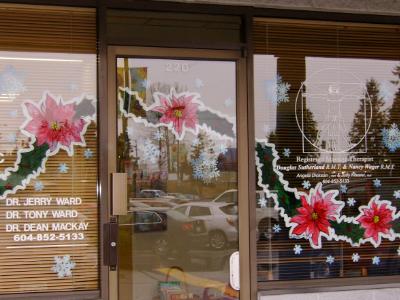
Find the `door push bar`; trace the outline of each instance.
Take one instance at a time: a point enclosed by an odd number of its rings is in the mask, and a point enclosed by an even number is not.
[[[103,261],[104,265],[109,266],[110,270],[114,272],[117,268],[118,262],[118,225],[116,217],[112,217],[109,223],[105,223],[103,229],[104,234],[103,249],[104,257]]]

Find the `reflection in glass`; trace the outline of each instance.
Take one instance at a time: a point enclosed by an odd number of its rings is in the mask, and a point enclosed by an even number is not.
[[[313,28],[319,40],[309,33],[309,27],[283,25],[296,42],[296,50],[288,54],[277,35],[283,33],[282,24],[276,25],[260,25],[268,29],[267,42],[254,58],[256,149],[258,185],[257,200],[257,228],[258,280],[260,284],[274,280],[299,280],[303,279],[393,275],[399,275],[398,246],[394,241],[399,237],[399,174],[400,124],[399,99],[400,60],[394,58],[390,49],[377,55],[370,46],[362,47],[340,37],[351,35],[354,29],[323,26]]]
[[[118,171],[128,173],[129,213],[119,219],[121,244],[119,277],[121,299],[165,299],[220,299],[224,296],[238,299],[238,293],[229,286],[229,256],[238,249],[237,186],[237,156],[235,118],[236,79],[234,62],[117,58],[118,89]],[[233,191],[236,200],[213,201],[228,191]]]

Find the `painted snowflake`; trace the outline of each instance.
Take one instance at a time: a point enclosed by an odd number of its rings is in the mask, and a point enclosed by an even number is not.
[[[272,229],[274,233],[278,233],[282,230],[279,224],[275,224]]]
[[[303,250],[301,246],[302,245],[296,244],[293,249],[295,255],[299,255],[301,254]]]
[[[264,195],[258,200],[258,203],[260,207],[260,208],[264,208],[267,207],[268,200],[266,199]]]
[[[57,274],[58,278],[72,277],[72,269],[74,269],[76,265],[77,264],[73,261],[72,261],[69,255],[64,255],[66,256],[55,256],[54,259],[55,264],[52,268],[53,272]]]
[[[308,180],[304,180],[302,184],[303,188],[305,189],[309,189],[311,186],[310,182]]]
[[[400,199],[400,190],[395,190],[397,191],[394,191],[393,195],[396,199]]]
[[[36,181],[34,185],[35,192],[36,191],[42,191],[44,188],[44,186],[42,182],[40,181]]]
[[[340,184],[340,192],[343,194],[347,193],[347,191],[348,189],[346,184]]]
[[[277,103],[277,104],[287,102],[289,101],[289,97],[288,93],[290,89],[290,84],[286,82],[283,81],[282,77],[278,74],[276,78],[276,79],[267,81],[267,99]]]
[[[23,74],[22,74],[16,70],[14,66],[8,64],[0,74],[0,93],[2,94],[13,95],[18,94],[26,90],[25,86],[24,85],[24,81]]]
[[[381,131],[382,135],[382,142],[385,147],[391,152],[395,152],[399,147],[400,149],[400,131],[397,125],[398,124],[393,123],[389,129],[385,128],[384,127]]]
[[[143,153],[141,158],[141,162],[144,163],[148,162],[149,161],[154,164],[155,163],[157,162],[160,155],[160,151],[156,145],[154,145],[150,139],[146,139],[144,142],[144,143],[141,148]]]
[[[198,180],[200,180],[207,184],[211,183],[214,180],[220,176],[220,172],[217,165],[218,164],[217,157],[213,154],[208,153],[203,151],[198,158],[192,160],[191,163],[193,170],[193,177]]]
[[[352,261],[355,262],[359,262],[360,258],[360,255],[357,253],[353,253],[352,256]]]
[[[381,187],[382,186],[381,182],[377,177],[374,181],[373,179],[374,186],[377,188]]]
[[[372,264],[375,265],[379,265],[381,261],[380,257],[378,256],[374,256],[372,259]]]
[[[159,141],[163,139],[164,139],[164,133],[162,131],[158,130],[155,132],[154,132],[153,136],[155,140]]]
[[[353,207],[356,203],[356,202],[355,198],[349,198],[348,197],[347,204],[349,207]]]
[[[332,264],[335,262],[335,257],[331,255],[330,255],[326,257],[326,262],[331,265]]]
[[[66,163],[60,163],[58,169],[59,173],[68,173],[69,168]]]
[[[285,157],[289,157],[291,153],[291,150],[289,148],[285,148],[283,152],[283,154]]]
[[[86,148],[88,149],[85,149],[84,154],[85,159],[89,159],[93,157],[93,152],[90,148]]]

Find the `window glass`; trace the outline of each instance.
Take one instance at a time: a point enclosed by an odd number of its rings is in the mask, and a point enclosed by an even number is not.
[[[196,206],[192,206],[190,209],[190,213],[189,215],[193,217],[200,216],[206,216],[211,215],[211,212],[209,208],[207,207]]]
[[[96,13],[95,9],[0,4],[0,17],[3,21],[0,38],[0,136],[0,298],[20,297],[12,294],[62,292],[67,296],[69,292],[99,290],[98,233],[99,226],[97,184],[97,154],[96,45]]]
[[[280,20],[256,19],[254,26],[255,51],[254,60],[256,156],[257,185],[258,277],[260,288],[269,288],[268,282],[278,280],[295,280],[325,278],[369,277],[400,274],[398,254],[400,250],[397,239],[400,235],[399,211],[400,141],[400,54],[398,50],[400,44],[399,27],[306,22],[290,23]]]

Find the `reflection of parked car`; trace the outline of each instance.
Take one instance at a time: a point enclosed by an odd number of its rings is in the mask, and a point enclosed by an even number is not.
[[[266,199],[264,191],[256,191],[256,204],[257,206],[256,211],[257,231],[258,229],[257,236],[267,234],[266,229],[269,223],[274,220],[277,221],[278,219],[278,212],[274,208],[274,203],[272,198]],[[216,197],[212,202],[217,203],[229,203],[238,204],[238,189],[231,189],[225,191]],[[260,200],[265,199],[265,202]]]
[[[238,242],[237,219],[237,205],[233,204],[202,202],[195,202],[195,203],[180,205],[173,210],[196,220],[203,220],[206,224],[209,236],[209,244],[212,249],[222,249],[227,247],[229,243]]]
[[[151,209],[152,208],[156,208],[168,210],[176,206],[176,204],[167,200],[160,199],[160,200],[134,200],[133,199],[129,201],[129,208],[139,207],[143,208],[147,208]]]
[[[155,189],[143,189],[137,194],[138,198],[162,198],[160,197],[167,198],[174,198],[172,197],[167,195],[164,191]]]
[[[178,200],[182,200],[187,202],[192,201],[196,201],[200,200],[200,197],[197,195],[191,194],[173,193],[169,193],[166,195],[171,196]]]
[[[181,255],[192,249],[200,249],[206,245],[208,241],[208,237],[206,227],[204,221],[191,218],[182,215],[178,213],[165,208],[154,207],[149,209],[144,207],[137,207],[130,210],[127,216],[122,216],[120,226],[130,231],[133,238],[133,243],[135,251],[145,250],[148,252],[153,251],[158,255],[165,257]]]

